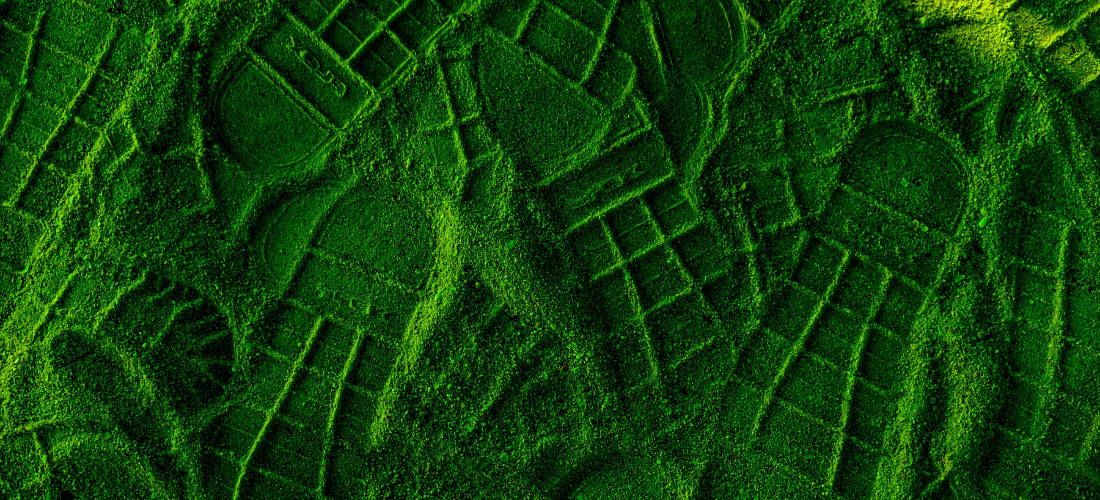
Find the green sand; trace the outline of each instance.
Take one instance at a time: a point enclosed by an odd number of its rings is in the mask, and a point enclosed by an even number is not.
[[[1100,2],[1089,0],[706,0],[55,0],[0,0],[0,498],[341,499],[345,498],[656,499],[1100,499],[1100,74]]]

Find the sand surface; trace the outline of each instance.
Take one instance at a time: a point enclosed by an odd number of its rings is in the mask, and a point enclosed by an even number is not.
[[[1100,491],[1100,0],[999,0],[0,0],[0,498],[101,499],[1097,499]]]

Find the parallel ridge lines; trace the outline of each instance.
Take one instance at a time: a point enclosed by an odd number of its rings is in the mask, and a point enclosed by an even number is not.
[[[1037,395],[1035,411],[1019,430],[997,423],[998,430],[1030,446],[1033,450],[1044,454],[1068,469],[1085,471],[1095,480],[1100,480],[1100,475],[1086,470],[1083,465],[1100,452],[1094,448],[1100,432],[1100,410],[1094,401],[1087,401],[1058,389],[1063,378],[1074,375],[1066,372],[1064,365],[1065,351],[1069,343],[1080,343],[1087,339],[1076,338],[1080,332],[1070,329],[1070,319],[1066,311],[1070,290],[1068,282],[1072,235],[1076,229],[1075,224],[1045,210],[1029,204],[1022,204],[1019,208],[1051,220],[1057,225],[1057,240],[1053,249],[1053,270],[1046,264],[1041,264],[1035,259],[1046,259],[1046,255],[1035,255],[1033,247],[1008,252],[1008,269],[1017,269],[1014,320],[1021,325],[1028,324],[1042,334],[1046,342],[1041,370],[1037,380],[1022,371],[1011,370],[1008,375],[1018,384],[1036,389]],[[1054,412],[1064,404],[1083,412],[1088,417],[1084,427],[1075,430],[1081,437],[1076,452],[1069,455],[1049,447],[1046,440],[1055,420],[1062,417]],[[1027,300],[1034,302],[1036,298],[1025,298],[1019,270],[1050,280],[1054,284],[1048,295],[1051,315],[1043,318],[1037,326],[1020,312],[1020,304]],[[1088,345],[1080,344],[1074,347],[1095,356],[1100,356]]]
[[[317,317],[302,348],[292,366],[288,377],[272,408],[265,410],[265,419],[240,465],[240,471],[233,489],[233,500],[241,499],[242,486],[247,473],[252,469],[250,465],[256,452],[291,391],[295,383],[299,379],[305,365],[305,359],[313,348],[316,340],[326,321],[324,317]]]

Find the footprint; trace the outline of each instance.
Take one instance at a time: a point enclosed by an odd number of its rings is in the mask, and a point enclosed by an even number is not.
[[[582,153],[608,126],[605,109],[619,105],[630,90],[635,70],[627,54],[607,42],[600,29],[613,12],[605,2],[565,2],[559,5],[540,0],[519,0],[493,3],[486,13],[490,27],[485,42],[486,57],[479,58],[481,87],[495,121],[501,142],[535,169],[535,182],[554,177],[570,167],[570,158]]]
[[[212,446],[203,460],[206,490],[217,496],[280,498],[369,492],[385,483],[368,464],[377,458],[382,441],[409,425],[421,425],[415,417],[396,414],[406,396],[407,375],[398,364],[416,342],[412,323],[417,309],[441,298],[435,261],[455,256],[436,254],[437,231],[418,198],[398,181],[382,180],[382,174],[336,179],[338,167],[318,166],[322,179],[292,186],[271,182],[272,196],[253,225],[253,241],[263,277],[280,298],[255,326],[245,392],[227,411],[205,439]],[[409,148],[399,151],[418,170],[439,176],[442,192],[462,185],[464,175],[497,160],[477,87],[476,50],[449,45],[432,56],[417,56],[417,70],[391,89],[399,105],[386,113],[409,113],[386,119],[414,121],[407,129],[414,137]],[[341,26],[369,30],[375,26],[358,26],[376,17],[369,5],[351,2],[336,17]],[[408,38],[429,45],[433,36],[407,21],[402,27]],[[442,355],[426,345],[420,358],[426,363]],[[334,45],[335,27],[322,32],[322,39]],[[416,1],[400,16],[421,15]],[[402,21],[389,20],[395,31]],[[411,172],[396,171],[402,178]]]
[[[346,135],[357,118],[375,110],[390,91],[414,67],[435,38],[448,29],[447,18],[462,2],[421,0],[406,3],[371,0],[341,2],[285,1],[287,10],[275,9],[272,18],[232,55],[233,69],[220,87],[211,111],[218,139],[235,166],[220,173],[220,183],[233,221],[254,220],[256,203],[265,188],[301,180],[324,169],[324,158],[332,151],[341,135]],[[245,224],[239,222],[234,230],[241,231]]]
[[[13,274],[27,269],[38,243],[49,239],[53,226],[52,220],[66,210],[64,200],[90,168],[102,168],[133,147],[133,138],[112,115],[121,104],[128,86],[140,76],[140,63],[148,49],[144,41],[145,24],[134,18],[125,18],[84,4],[62,3],[39,10],[31,4],[0,7],[4,22],[0,27],[0,103],[5,118],[0,119],[0,257],[0,295],[14,287]]]
[[[1005,253],[1007,294],[1014,327],[1004,357],[1009,373],[1005,408],[999,418],[987,486],[997,490],[1036,495],[1078,494],[1100,491],[1100,451],[1095,444],[1100,434],[1095,424],[1100,415],[1100,400],[1091,384],[1100,373],[1100,283],[1089,260],[1095,252],[1094,229],[1073,220],[1089,220],[1078,207],[1086,206],[1087,198],[1065,181],[1075,176],[1064,171],[1077,167],[1046,145],[1033,145],[1023,149],[1018,162],[1019,177],[1010,191],[1014,199],[1004,215],[994,215],[1006,221],[1025,221],[1029,223],[1001,225],[1001,245]],[[1026,463],[1041,464],[1042,478],[1031,472]]]
[[[68,384],[90,393],[103,407],[119,431],[101,437],[119,445],[111,445],[125,460],[136,464],[130,479],[144,483],[158,496],[178,496],[198,485],[190,484],[197,471],[193,449],[181,444],[178,438],[187,436],[213,416],[228,386],[233,362],[232,335],[225,315],[190,287],[146,272],[136,283],[98,313],[91,331],[73,327],[51,338],[50,345],[53,367]],[[81,443],[71,443],[76,449],[71,449],[64,443],[54,442],[60,455],[86,456],[81,459],[70,457],[61,460],[61,469],[81,470],[88,466],[87,460],[103,454]],[[84,488],[95,488],[97,484],[78,474],[68,483]],[[67,433],[53,431],[51,439],[63,438]]]
[[[245,400],[233,406],[221,419],[209,437],[214,453],[206,457],[210,491],[217,495],[272,498],[295,497],[313,492],[355,491],[360,488],[346,462],[368,448],[378,414],[379,398],[402,348],[404,333],[418,303],[424,298],[420,288],[427,279],[434,236],[426,213],[396,188],[377,183],[362,183],[349,187],[320,186],[276,203],[281,209],[272,212],[259,241],[272,282],[286,284],[283,297],[258,326]],[[357,444],[334,448],[334,442]]]
[[[1026,5],[1014,12],[1011,17],[1030,24],[1033,32],[1027,34],[1038,38],[1035,48],[1056,77],[1051,80],[1063,89],[1077,105],[1073,107],[1073,112],[1092,127],[1094,134],[1100,129],[1100,117],[1095,110],[1100,100],[1100,83],[1096,82],[1100,74],[1100,57],[1096,49],[1100,40],[1100,18],[1091,6],[1065,4],[1057,7],[1040,10],[1031,5]]]
[[[644,443],[654,443],[657,429],[686,427],[713,414],[714,406],[702,403],[718,394],[724,368],[732,365],[731,337],[751,319],[749,254],[744,241],[729,242],[713,230],[711,223],[677,179],[667,136],[643,115],[608,113],[641,104],[629,94],[641,78],[665,79],[664,69],[635,67],[641,59],[619,40],[645,32],[625,24],[643,2],[624,3],[628,8],[601,2],[503,2],[486,13],[494,30],[485,50],[491,56],[517,61],[500,67],[531,66],[530,77],[519,76],[516,83],[485,83],[505,76],[501,69],[483,65],[483,89],[500,126],[501,141],[536,166],[536,182],[542,181],[575,266],[585,279],[583,295],[593,297],[591,313],[619,337],[602,347],[614,374],[615,391],[624,402],[652,398],[655,405],[631,405],[628,428]],[[629,471],[612,467],[576,491],[596,495],[627,486]],[[536,93],[546,93],[554,85],[564,89],[555,93],[570,99],[534,108],[537,98],[504,97],[504,89],[524,88],[524,78],[535,80]],[[667,87],[662,79],[660,88],[670,103],[683,88]],[[685,122],[694,126],[700,113],[682,110]],[[617,138],[613,145],[596,143],[601,134]],[[714,77],[705,69],[692,76],[704,81]],[[600,114],[614,117],[609,125],[595,123]],[[677,453],[692,447],[685,441],[673,445]],[[688,58],[685,47],[678,44],[674,50]],[[588,150],[582,157],[574,154],[580,148]],[[570,43],[558,43],[565,32]],[[624,133],[599,132],[624,128]]]
[[[930,293],[942,261],[950,250],[964,202],[965,176],[944,142],[913,125],[890,120],[866,127],[839,160],[837,182],[822,210],[805,218],[782,247],[768,244],[765,250],[779,272],[767,309],[771,311],[741,349],[735,372],[741,386],[737,390],[754,411],[738,413],[744,440],[770,457],[769,462],[792,471],[811,485],[821,485],[852,498],[867,498],[873,493],[886,437],[895,421],[895,409],[905,381],[901,357],[909,345],[913,322]],[[751,210],[765,242],[790,230],[780,229],[803,212],[785,175],[754,174],[746,185],[758,207]],[[911,193],[890,184],[915,171],[921,174]]]
[[[663,1],[624,2],[618,7],[609,27],[608,40],[631,55],[637,69],[637,86],[650,102],[658,126],[669,146],[677,165],[683,165],[692,153],[711,123],[709,115],[713,100],[726,90],[718,87],[723,77],[729,75],[743,59],[746,51],[746,30],[740,9],[735,5],[716,0],[685,4]]]

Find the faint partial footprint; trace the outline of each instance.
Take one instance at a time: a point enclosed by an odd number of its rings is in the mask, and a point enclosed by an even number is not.
[[[769,297],[769,315],[740,349],[735,371],[739,403],[751,411],[737,411],[732,425],[740,440],[765,453],[771,465],[781,467],[810,484],[854,499],[872,496],[884,453],[884,438],[896,422],[895,411],[905,380],[901,358],[908,345],[914,318],[932,296],[947,255],[952,251],[965,200],[966,178],[947,143],[907,122],[891,121],[870,125],[857,135],[854,145],[840,157],[836,188],[832,189],[820,213],[809,213],[791,193],[797,192],[785,173],[753,173],[746,184],[753,201],[753,224],[758,227],[777,282]],[[899,184],[908,175],[907,187]]]
[[[61,2],[39,9],[36,2],[8,2],[0,7],[0,108],[0,182],[0,297],[16,288],[16,275],[25,272],[39,243],[48,240],[55,225],[52,220],[63,213],[67,192],[79,185],[79,178],[92,169],[102,169],[134,146],[132,135],[113,113],[124,104],[122,100],[129,85],[138,78],[141,60],[150,48],[146,41],[145,26],[139,20],[81,3]]]
[[[1014,201],[1005,214],[996,214],[1004,223],[1002,246],[1007,261],[1006,273],[1012,301],[1013,333],[1005,359],[1009,374],[1006,407],[999,418],[986,488],[1018,495],[1055,496],[1100,492],[1100,397],[1094,387],[1100,375],[1100,278],[1089,261],[1097,256],[1096,241],[1089,238],[1090,227],[1079,222],[1083,214],[1075,207],[1086,206],[1086,191],[1080,191],[1066,183],[1077,176],[1067,171],[1077,166],[1048,144],[1025,147],[1017,163],[1020,175],[1011,191]],[[1007,221],[1029,221],[1010,226]]]
[[[180,439],[209,421],[226,391],[233,365],[233,342],[226,316],[193,289],[146,272],[130,289],[126,290],[97,314],[92,329],[74,328],[52,337],[50,346],[54,367],[74,386],[86,389],[98,399],[128,442],[123,448],[137,453],[135,460],[144,464],[155,485],[152,490],[174,497],[195,489],[194,479],[198,471],[195,444]],[[91,489],[95,482],[77,473],[76,484]]]
[[[737,71],[746,54],[746,35],[747,27],[738,3],[719,0],[707,0],[694,2],[652,1],[618,2],[615,14],[608,28],[608,39],[631,55],[637,68],[636,84],[652,106],[655,120],[666,140],[675,163],[681,167],[694,151],[711,125],[711,112],[716,101],[726,89],[722,85]],[[579,1],[566,3],[585,4]]]
[[[1100,16],[1093,5],[1066,2],[1055,8],[1046,8],[1040,13],[1032,2],[1026,2],[1012,15],[1017,21],[1031,23],[1039,38],[1038,49],[1047,67],[1055,71],[1052,81],[1065,90],[1079,104],[1072,109],[1079,118],[1091,125],[1093,135],[1100,133],[1100,114],[1096,113],[1100,101],[1100,52]],[[1034,71],[1043,71],[1038,67]],[[1098,149],[1093,148],[1094,155]]]

